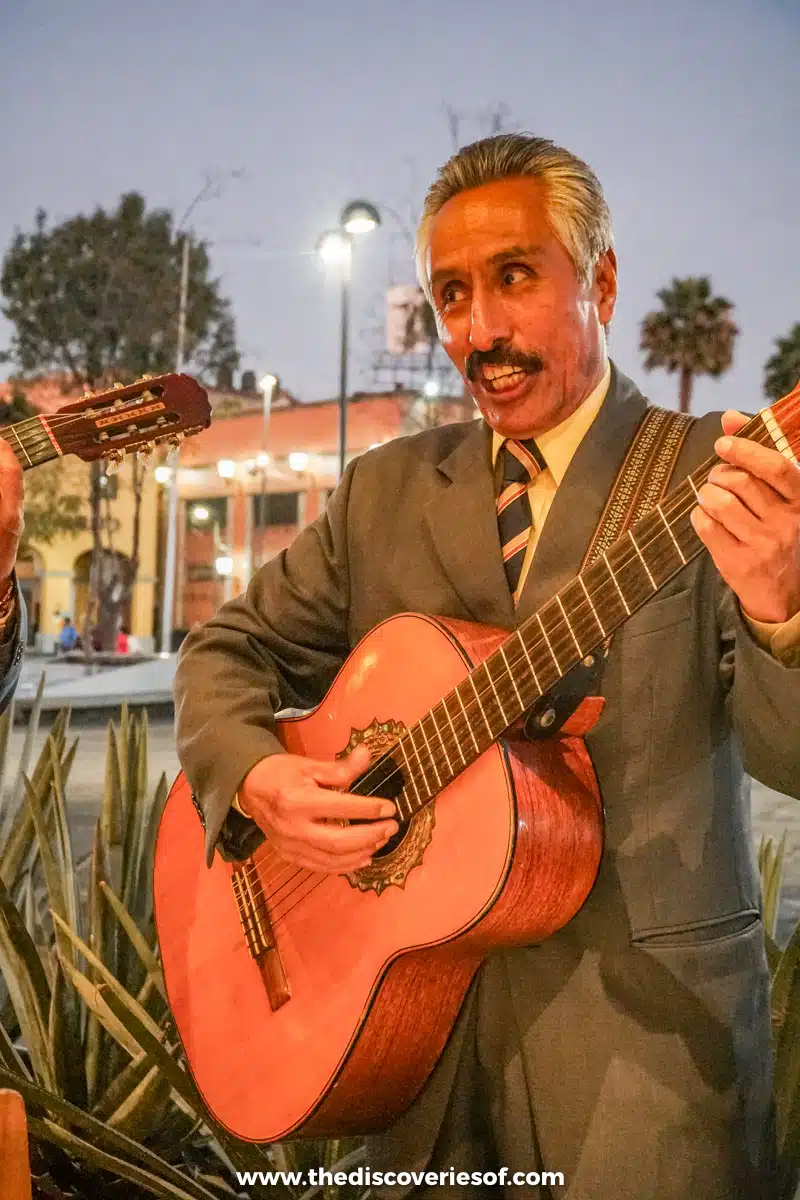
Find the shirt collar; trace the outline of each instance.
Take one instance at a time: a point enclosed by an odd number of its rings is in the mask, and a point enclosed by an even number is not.
[[[607,394],[610,382],[611,370],[610,361],[599,383],[575,411],[561,423],[536,437],[536,443],[558,487],[579,445],[598,413]],[[492,464],[496,463],[497,455],[506,437],[493,431],[492,448]]]

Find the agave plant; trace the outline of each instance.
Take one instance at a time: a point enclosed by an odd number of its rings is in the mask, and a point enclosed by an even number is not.
[[[123,707],[119,732],[109,723],[105,786],[89,863],[79,868],[74,858],[65,793],[78,739],[68,746],[69,712],[59,713],[30,772],[40,713],[41,685],[31,715],[16,779],[2,791],[4,819],[0,833],[0,967],[7,992],[0,1022],[0,1085],[20,1091],[28,1109],[34,1177],[69,1194],[94,1198],[120,1193],[109,1180],[126,1180],[124,1196],[150,1195],[201,1200],[234,1194],[232,1169],[257,1169],[272,1163],[266,1152],[230,1141],[211,1125],[192,1081],[180,1063],[155,946],[151,892],[151,868],[155,832],[168,787],[164,776],[150,795],[147,780],[147,719],[131,717]],[[12,710],[0,717],[0,782],[6,772]]]
[[[771,839],[762,839],[758,858],[762,884],[762,905],[771,978],[771,1002],[774,1087],[778,1157],[778,1176],[775,1200],[794,1200],[800,1186],[800,922],[795,928],[784,949],[777,942],[777,931],[785,850],[785,834],[776,849]]]
[[[92,1198],[123,1195],[128,1200],[144,1195],[201,1200],[248,1193],[237,1186],[235,1172],[282,1172],[286,1182],[258,1184],[258,1198],[348,1200],[364,1195],[363,1186],[336,1183],[308,1188],[290,1177],[307,1179],[310,1167],[349,1172],[364,1159],[364,1146],[356,1141],[302,1142],[260,1147],[234,1140],[210,1118],[180,1057],[157,950],[152,905],[152,865],[155,834],[168,788],[163,774],[152,794],[148,787],[146,714],[136,718],[123,706],[118,730],[109,722],[104,793],[88,861],[76,864],[68,820],[67,787],[79,740],[69,743],[69,711],[58,713],[36,762],[32,763],[42,702],[40,683],[13,783],[7,780],[13,708],[0,717],[0,979],[0,1087],[11,1087],[23,1096],[28,1113],[34,1178],[43,1194]]]

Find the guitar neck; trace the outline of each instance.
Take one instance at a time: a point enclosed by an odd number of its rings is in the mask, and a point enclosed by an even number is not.
[[[63,455],[63,452],[51,431],[49,423],[46,417],[40,415],[0,428],[0,435],[8,443],[24,471]]]
[[[641,607],[705,549],[689,521],[699,491],[714,466],[722,461],[715,455],[702,464],[651,511],[531,617],[402,737],[390,753],[390,764],[404,773],[403,808],[412,814],[419,811],[494,742],[569,671],[600,646]],[[797,461],[785,434],[800,424],[800,391],[796,391],[752,419],[737,436],[775,447],[793,462]]]

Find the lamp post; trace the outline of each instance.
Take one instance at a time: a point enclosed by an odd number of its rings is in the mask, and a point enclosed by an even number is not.
[[[267,372],[260,380],[258,386],[263,398],[263,414],[262,449],[255,461],[261,472],[261,485],[260,500],[257,512],[262,526],[261,547],[261,562],[266,560],[266,548],[268,505],[267,471],[269,462],[268,443],[272,403],[278,392],[279,380],[277,376]],[[255,567],[255,533],[258,523],[256,517],[252,517],[252,528],[250,540],[250,552],[251,562]]]
[[[339,480],[345,472],[347,451],[347,401],[349,338],[349,312],[352,251],[353,237],[373,231],[381,223],[378,209],[368,202],[359,200],[349,203],[342,212],[338,229],[328,231],[320,238],[317,248],[319,255],[324,262],[338,266],[341,273],[340,375],[339,398]]]

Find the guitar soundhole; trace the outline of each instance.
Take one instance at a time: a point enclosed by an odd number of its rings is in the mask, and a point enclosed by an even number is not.
[[[431,840],[435,819],[435,802],[431,801],[418,813],[409,820],[401,822],[397,833],[373,856],[370,865],[346,876],[353,887],[363,891],[373,890],[379,894],[388,886],[403,886],[410,871],[421,864],[425,850]],[[344,757],[360,744],[366,744],[372,755],[373,764],[364,775],[349,788],[353,793],[379,795],[395,800],[402,792],[405,782],[401,766],[391,755],[391,747],[406,730],[403,723],[391,720],[380,722],[376,719],[363,730],[352,729],[348,745],[337,757]]]
[[[397,833],[387,841],[384,846],[373,855],[373,860],[384,858],[392,854],[398,849],[408,833],[412,823],[405,821],[401,822]]]

